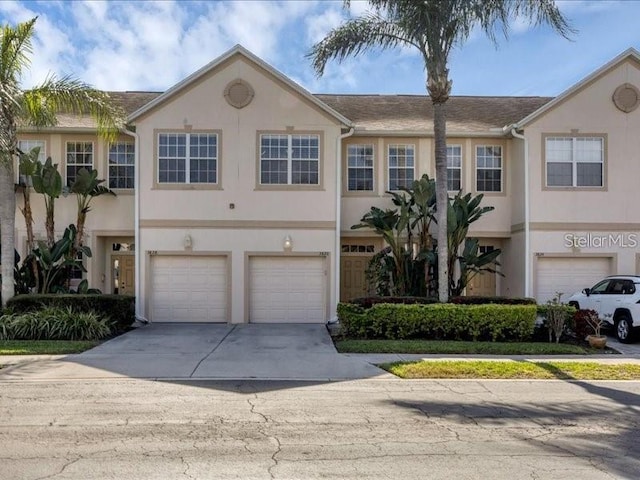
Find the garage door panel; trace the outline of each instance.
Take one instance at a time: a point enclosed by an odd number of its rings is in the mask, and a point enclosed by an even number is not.
[[[586,287],[590,287],[603,278],[611,274],[611,257],[593,257],[577,258],[539,258],[537,262],[536,297],[540,304],[552,299],[558,291],[564,294],[561,299],[565,300],[572,294],[581,290]]]
[[[323,323],[326,319],[325,307],[326,303],[326,284],[325,261],[324,257],[293,257],[289,258],[275,257],[252,257],[249,263],[249,321],[257,323]]]
[[[158,256],[152,258],[151,273],[152,300],[151,317],[153,321],[162,322],[227,322],[227,270],[225,257],[183,256]]]

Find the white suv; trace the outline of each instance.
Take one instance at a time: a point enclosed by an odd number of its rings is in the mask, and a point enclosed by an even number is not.
[[[582,292],[574,294],[567,300],[568,304],[580,309],[588,309],[595,310],[601,319],[611,326],[615,327],[616,336],[622,343],[630,343],[634,337],[634,329],[640,327],[640,276],[610,276],[599,282],[591,288],[585,288]]]

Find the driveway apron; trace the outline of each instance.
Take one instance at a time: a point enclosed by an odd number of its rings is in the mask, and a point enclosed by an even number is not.
[[[84,353],[51,360],[33,361],[0,370],[0,380],[45,379],[127,378],[188,379],[250,379],[337,380],[382,377],[388,377],[386,373],[362,359],[354,358],[337,353],[324,325],[292,324],[229,325],[225,324],[181,324],[159,323],[141,327],[102,344]]]

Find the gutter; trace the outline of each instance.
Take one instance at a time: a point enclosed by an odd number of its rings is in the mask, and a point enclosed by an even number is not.
[[[525,215],[524,224],[525,246],[525,286],[524,297],[531,297],[531,269],[530,246],[530,196],[529,173],[529,155],[528,142],[527,138],[516,130],[517,125],[515,124],[509,127],[513,137],[523,140],[524,144],[524,177]]]
[[[335,239],[335,251],[334,266],[335,272],[333,276],[335,280],[334,293],[336,301],[336,306],[339,301],[340,295],[340,263],[341,241],[341,207],[342,185],[342,141],[354,134],[354,127],[350,126],[348,132],[340,135],[336,140],[336,216]],[[338,322],[337,311],[336,314],[328,323],[332,324]]]
[[[136,132],[124,128],[122,132],[134,138],[134,225],[135,247],[134,251],[135,259],[135,320],[147,325],[150,321],[142,314],[142,307],[140,282],[141,266],[140,235],[140,183],[139,138]]]

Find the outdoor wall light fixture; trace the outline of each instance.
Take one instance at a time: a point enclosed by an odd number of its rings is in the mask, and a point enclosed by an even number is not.
[[[283,243],[283,247],[285,251],[291,251],[293,246],[293,243],[291,237],[288,235],[284,238]]]
[[[191,249],[192,247],[192,242],[193,244],[192,238],[190,234],[186,234],[183,241],[184,247],[186,249]]]

